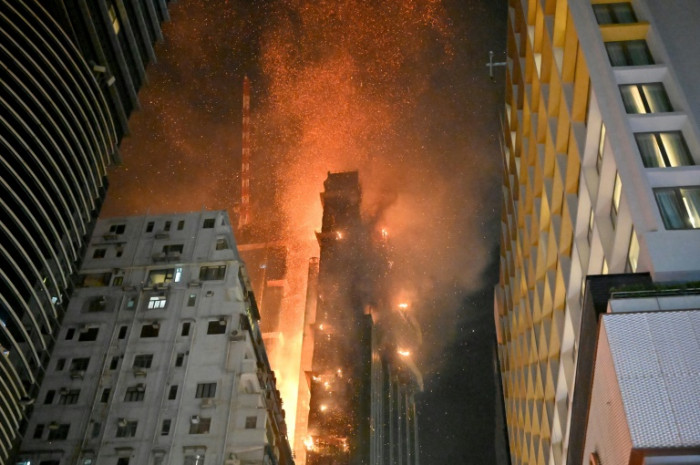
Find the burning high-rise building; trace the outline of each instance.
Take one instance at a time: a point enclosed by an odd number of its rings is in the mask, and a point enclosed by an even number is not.
[[[421,375],[410,360],[411,353],[419,344],[420,336],[418,328],[403,315],[385,308],[386,299],[380,296],[368,296],[364,285],[369,281],[378,281],[376,294],[382,294],[386,269],[382,264],[381,253],[360,215],[361,192],[358,172],[328,173],[322,195],[323,211],[322,230],[317,234],[320,250],[316,287],[316,311],[308,311],[306,325],[313,333],[313,352],[308,375],[310,394],[306,463],[311,465],[336,463],[359,464],[418,464],[417,427],[413,394],[422,388]],[[369,263],[381,263],[373,268]]]

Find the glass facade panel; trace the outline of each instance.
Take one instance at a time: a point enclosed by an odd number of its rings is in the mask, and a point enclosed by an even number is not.
[[[620,86],[623,102],[627,113],[634,114],[656,113],[673,111],[670,101],[666,93],[662,83],[649,83],[645,84],[640,84],[624,85]]]
[[[693,186],[691,187],[667,188],[654,189],[654,191],[663,221],[666,229],[696,229],[700,228],[700,186]]]
[[[672,132],[646,133],[634,134],[637,142],[643,162],[645,167],[673,167],[693,165],[694,163],[682,134],[679,130]]]

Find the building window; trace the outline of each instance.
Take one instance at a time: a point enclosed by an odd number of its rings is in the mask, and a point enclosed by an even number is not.
[[[127,299],[126,308],[128,310],[132,310],[136,308],[137,298],[133,296],[132,296]]]
[[[110,226],[109,232],[115,234],[123,234],[125,231],[126,224],[116,224]]]
[[[184,363],[185,354],[183,353],[178,353],[176,356],[175,367],[182,367]]]
[[[207,229],[214,228],[215,224],[215,218],[207,218],[209,219],[205,219],[203,223],[203,228]]]
[[[185,221],[183,220],[179,220],[177,226],[177,230],[182,230],[184,229]]]
[[[137,421],[128,421],[120,420],[118,424],[117,432],[116,433],[116,437],[120,438],[133,437],[135,436],[137,427]]]
[[[66,340],[72,340],[75,334],[75,328],[68,328],[66,332],[65,339]]]
[[[621,85],[620,88],[624,105],[628,114],[643,114],[665,112],[669,112],[673,111],[670,101],[662,83],[648,83],[646,84],[641,84]]]
[[[106,253],[106,249],[102,248],[97,248],[99,249],[95,249],[93,253],[93,258],[97,259],[101,259],[105,257]]]
[[[594,227],[595,217],[593,208],[590,212],[589,215],[588,224],[587,235],[587,239],[589,246],[592,242]]]
[[[123,283],[124,276],[115,276],[112,282],[112,286],[115,287],[121,286]],[[121,256],[121,251],[117,251],[117,255],[118,257]]]
[[[115,35],[118,35],[120,30],[120,24],[116,8],[114,4],[110,5],[110,6],[108,11],[113,30]]]
[[[89,342],[94,341],[98,338],[99,328],[95,327],[91,327],[84,330],[79,333],[78,341],[83,342]]]
[[[72,371],[86,371],[89,365],[89,361],[90,359],[89,357],[87,358],[78,358],[72,359],[70,367],[71,372]]]
[[[163,230],[167,232],[168,231],[170,231],[171,225],[171,221],[165,221]]]
[[[216,250],[224,250],[229,249],[229,247],[226,239],[224,238],[217,238],[216,243]]]
[[[88,312],[97,312],[104,311],[106,308],[107,299],[103,296],[93,298],[89,301],[88,308]]]
[[[681,229],[696,229],[700,228],[700,186],[686,187],[664,188],[654,189],[655,196],[660,209],[661,215],[666,229],[674,230]]]
[[[67,359],[61,358],[57,360],[55,370],[57,371],[61,371],[64,369],[66,360]]]
[[[188,336],[190,332],[190,330],[191,324],[188,322],[184,322],[182,326],[181,335],[182,336]]]
[[[111,393],[111,389],[109,388],[104,388],[102,392],[100,402],[102,403],[106,403],[110,400],[109,399]]]
[[[139,354],[134,357],[133,368],[144,368],[146,369],[151,368],[153,358],[153,354]]]
[[[226,270],[226,265],[217,265],[213,266],[204,266],[200,267],[199,280],[203,281],[214,280],[220,280],[224,279]]]
[[[654,62],[645,40],[631,40],[629,41],[624,41],[606,42],[605,45],[610,62],[612,66],[632,66],[649,65],[654,64]]]
[[[194,455],[185,455],[183,465],[203,465],[204,463],[205,456],[202,454],[196,454]]]
[[[247,416],[245,420],[245,429],[255,429],[257,426],[257,417],[255,416]]]
[[[130,461],[128,457],[121,457],[119,458],[118,459],[116,465],[129,465],[129,461]]]
[[[48,390],[46,393],[44,401],[44,404],[51,404],[53,403],[56,391],[54,390]]]
[[[140,336],[142,338],[153,338],[158,337],[160,325],[156,323],[151,324],[143,324]]]
[[[33,438],[36,439],[41,439],[43,435],[44,429],[44,424],[37,424],[34,430]]]
[[[208,324],[207,335],[224,334],[226,331],[226,320],[222,318],[222,319],[210,321]]]
[[[173,282],[175,277],[176,269],[174,268],[165,269],[151,270],[149,273],[147,282],[149,286]]]
[[[167,301],[167,300],[166,296],[162,295],[157,295],[155,296],[151,296],[147,304],[147,308],[150,309],[162,309],[166,307]]]
[[[210,429],[211,419],[209,418],[203,418],[196,416],[191,419],[190,424],[190,429],[189,434],[205,434],[209,433]]]
[[[617,172],[614,183],[610,214],[613,227],[614,229],[617,224],[617,220],[619,213],[619,209],[621,197],[621,180],[619,174]]]
[[[92,429],[91,436],[93,439],[99,437],[101,430],[101,423],[99,422],[94,422],[92,425]]]
[[[602,168],[604,148],[606,135],[606,127],[603,123],[601,126],[597,155],[596,164],[596,171],[600,174]]]
[[[612,24],[625,24],[638,22],[631,5],[629,2],[621,2],[619,3],[614,3],[594,4],[593,6],[594,14],[599,25]]]
[[[216,382],[212,383],[201,383],[197,384],[195,398],[211,398],[215,397],[216,391]]]
[[[80,391],[79,389],[73,389],[69,390],[62,390],[60,394],[59,400],[59,404],[63,405],[74,404],[78,402]]]
[[[638,239],[635,231],[632,229],[628,251],[625,272],[630,273],[635,273],[637,269],[639,255],[640,249]]]
[[[168,255],[173,256],[177,256],[181,254],[183,252],[184,246],[183,244],[170,244],[168,245],[164,245],[162,249],[162,252]]]
[[[67,438],[70,426],[70,424],[61,424],[53,423],[49,425],[48,440],[64,440]]]
[[[145,385],[141,384],[136,385],[128,387],[125,394],[124,401],[127,402],[134,402],[143,401],[145,396]]]
[[[671,132],[641,133],[634,134],[645,167],[675,167],[693,165],[694,163],[682,134],[679,130]]]
[[[120,356],[113,356],[111,360],[109,369],[111,370],[115,370],[118,368]]]
[[[177,397],[178,386],[177,385],[173,385],[169,387],[168,400],[175,400]]]
[[[154,223],[155,222],[151,221],[147,223],[146,232],[149,233],[153,231],[154,227]]]
[[[126,336],[128,328],[127,326],[121,326],[119,330],[118,339],[120,339],[121,340],[126,338]]]
[[[195,306],[196,302],[197,295],[193,293],[191,294],[189,294],[187,305],[188,307],[192,307]]]
[[[169,419],[165,419],[162,421],[161,434],[163,436],[165,436],[169,435],[170,430],[171,426],[171,420]]]

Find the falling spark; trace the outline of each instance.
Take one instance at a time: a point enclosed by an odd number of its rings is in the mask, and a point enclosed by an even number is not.
[[[405,310],[408,308],[408,303],[403,302],[398,305],[398,306],[400,309]]]
[[[411,355],[411,352],[407,350],[399,349],[398,348],[397,353],[400,355],[404,357],[407,357]]]
[[[321,412],[325,412],[328,408],[328,406],[324,404],[322,405],[320,405],[320,410]]]

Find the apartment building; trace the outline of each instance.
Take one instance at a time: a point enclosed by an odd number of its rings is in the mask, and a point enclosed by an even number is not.
[[[259,329],[259,314],[245,267],[241,261],[227,214],[223,211],[204,211],[185,214],[102,219],[97,222],[38,395],[17,462],[26,465],[157,464],[205,465],[210,464],[293,464],[281,403]]]
[[[508,14],[504,162],[500,279],[495,291],[495,311],[511,458],[514,464],[547,464],[582,463],[568,458],[573,426],[587,420],[573,415],[572,402],[575,396],[580,347],[590,334],[580,332],[588,276],[646,273],[656,285],[700,280],[700,169],[696,166],[700,158],[700,91],[695,83],[700,67],[697,45],[691,40],[700,11],[700,3],[692,0],[665,1],[657,0],[612,1],[606,0],[510,0]]]

